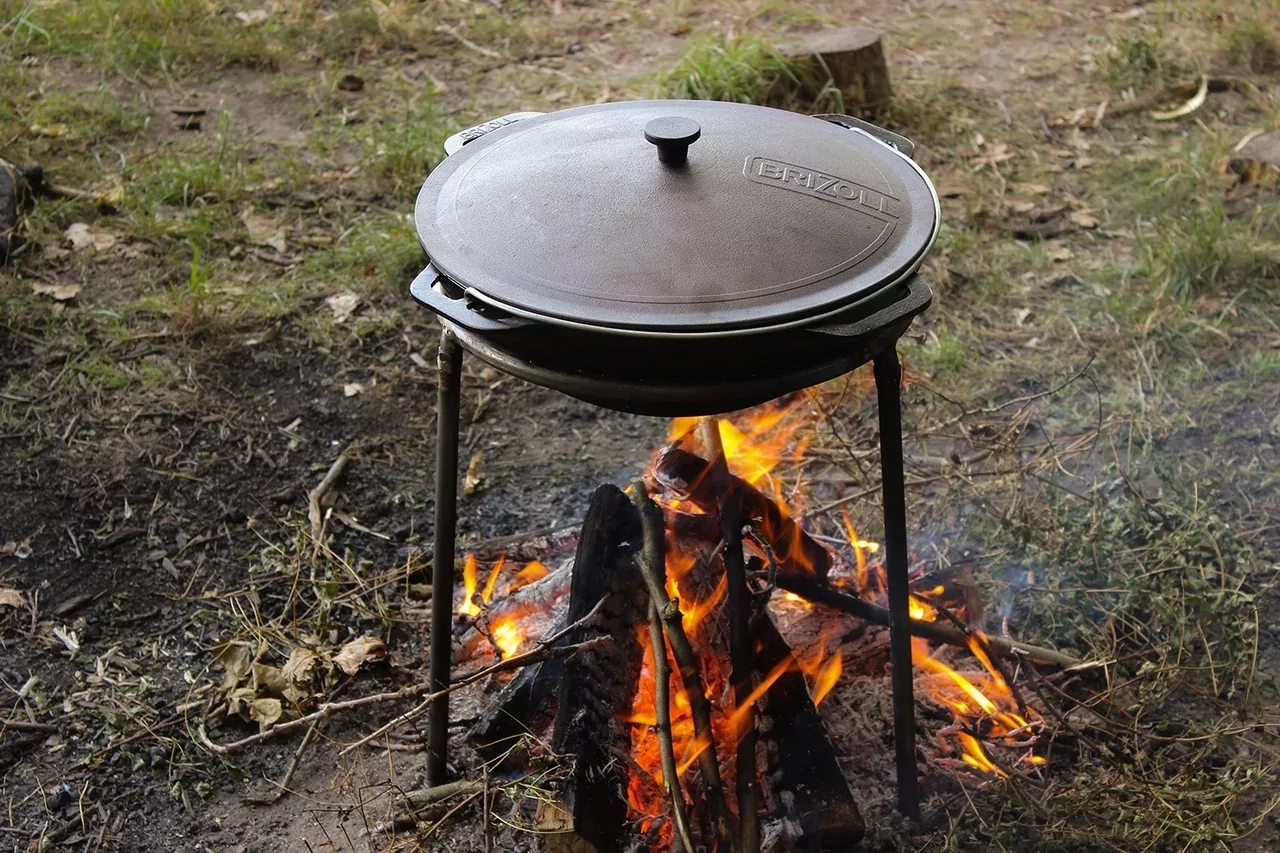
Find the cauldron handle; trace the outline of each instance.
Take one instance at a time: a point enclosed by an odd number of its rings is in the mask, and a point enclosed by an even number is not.
[[[820,114],[813,117],[847,128],[858,130],[889,146],[903,155],[909,158],[913,157],[915,145],[912,141],[901,135],[885,129],[864,120],[850,116],[838,114]]]
[[[410,287],[411,295],[443,318],[475,332],[486,333],[511,331],[536,324],[529,320],[507,316],[499,318],[486,316],[472,309],[464,296],[452,297],[443,292],[445,278],[429,263],[425,270],[415,278]]]

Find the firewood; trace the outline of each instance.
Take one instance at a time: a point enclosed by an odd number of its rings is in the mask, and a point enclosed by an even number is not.
[[[773,501],[740,478],[731,477],[733,488],[741,498],[743,518],[767,538],[787,570],[811,575],[825,581],[833,558],[825,547],[811,537]],[[651,470],[655,486],[693,503],[705,512],[717,518],[717,501],[709,479],[707,461],[690,452],[673,445],[661,451]]]
[[[731,676],[737,714],[742,715],[741,732],[738,736],[736,763],[736,791],[740,826],[739,849],[745,853],[758,853],[761,845],[759,822],[759,791],[757,775],[755,718],[752,700],[751,645],[748,624],[750,607],[742,541],[743,498],[745,483],[730,474],[720,435],[718,417],[706,417],[699,421],[698,432],[709,458],[708,479],[715,503],[715,512],[720,521],[722,550],[727,586],[727,606],[729,611]]]
[[[819,31],[781,45],[781,52],[800,61],[809,61],[830,73],[832,83],[842,92],[845,112],[869,118],[883,113],[888,107],[892,98],[892,90],[880,32],[863,26]]]
[[[886,627],[889,623],[888,610],[858,597],[854,591],[836,588],[825,582],[833,556],[766,496],[744,481],[736,478],[748,520],[769,542],[779,562],[776,580],[778,587],[808,600]],[[706,479],[707,462],[697,455],[675,446],[662,450],[652,469],[655,484],[709,513],[714,512],[715,502]],[[1052,649],[992,635],[988,639],[991,652],[1002,657],[1027,657],[1040,662],[1065,667],[1080,666],[1083,661]],[[968,636],[953,626],[912,619],[911,635],[964,648],[968,648]],[[683,535],[713,541],[718,533],[713,524],[698,516],[669,510],[667,516],[672,529]]]
[[[788,645],[766,612],[753,621],[753,643],[756,648],[755,668],[761,679],[778,667],[789,662],[787,669],[765,692],[761,714],[764,721],[768,791],[784,815],[801,828],[800,850],[847,850],[858,844],[864,833],[864,825],[847,780],[836,758],[836,751]]]
[[[600,486],[592,496],[574,560],[567,619],[574,622],[603,598],[597,627],[614,638],[612,643],[566,661],[560,687],[551,742],[555,753],[572,756],[572,768],[558,794],[563,809],[572,818],[573,834],[593,844],[600,851],[620,849],[626,826],[626,768],[612,756],[630,752],[630,728],[620,718],[630,711],[639,681],[643,653],[636,636],[637,621],[647,613],[648,598],[633,559],[625,543],[637,541],[641,533],[638,513],[626,496],[614,486]],[[583,640],[584,631],[570,631],[565,639],[571,643]]]
[[[711,710],[697,657],[683,627],[683,616],[677,603],[667,595],[665,584],[664,537],[664,519],[661,509],[650,498],[641,482],[633,482],[626,492],[638,509],[642,524],[644,545],[637,562],[652,601],[656,602],[664,631],[676,662],[689,701],[697,738],[706,743],[714,743],[711,725]],[[731,838],[734,832],[724,803],[722,782],[715,748],[700,750],[697,760],[703,783],[709,821],[716,836],[718,849],[731,850]]]

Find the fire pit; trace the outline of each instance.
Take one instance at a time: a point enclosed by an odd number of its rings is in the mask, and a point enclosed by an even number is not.
[[[810,117],[748,105],[708,102],[642,101],[582,107],[549,114],[513,114],[465,131],[445,143],[450,156],[430,175],[417,201],[415,225],[432,263],[412,284],[412,296],[440,315],[436,512],[430,677],[433,690],[449,684],[455,550],[459,382],[463,348],[500,370],[602,406],[650,415],[706,416],[754,405],[844,374],[871,360],[878,393],[895,746],[900,810],[909,817],[918,814],[899,367],[895,344],[932,297],[916,271],[938,234],[938,199],[905,138],[843,115]],[[729,653],[739,729],[737,791],[744,849],[759,845],[749,831],[756,804],[753,668],[778,652],[769,635],[752,635],[748,622],[750,590],[743,552],[744,488],[728,471],[714,416],[699,426],[706,457],[702,476],[725,578]],[[429,709],[428,782],[440,785],[446,776],[448,704],[439,700]],[[650,557],[645,582],[655,607],[665,598]],[[821,578],[795,577],[790,582],[820,586]],[[614,529],[611,542],[639,538]],[[649,498],[634,495],[641,517]]]

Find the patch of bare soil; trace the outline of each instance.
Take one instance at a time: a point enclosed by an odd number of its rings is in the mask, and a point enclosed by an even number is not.
[[[403,566],[430,536],[435,390],[429,370],[350,399],[332,381],[340,366],[282,343],[248,353],[193,353],[183,367],[197,390],[175,405],[106,398],[88,410],[61,412],[58,422],[4,437],[0,451],[6,481],[2,538],[19,546],[0,560],[5,585],[28,593],[29,608],[4,607],[0,676],[10,690],[46,704],[39,730],[6,729],[0,751],[13,828],[30,838],[59,832],[65,840],[103,835],[124,850],[258,849],[265,832],[282,840],[272,849],[325,849],[317,816],[356,819],[340,797],[377,780],[380,759],[358,755],[347,777],[371,762],[370,779],[333,790],[333,759],[318,747],[294,785],[303,795],[262,810],[241,803],[242,779],[279,777],[294,747],[288,743],[238,757],[230,776],[192,751],[191,732],[206,711],[209,649],[242,627],[227,624],[215,604],[243,587],[263,541],[290,535],[276,525],[291,510],[305,511],[307,496],[342,449],[355,446],[336,506],[378,536],[344,527],[335,531],[333,550],[357,553],[371,575]],[[636,473],[662,425],[594,408],[512,380],[499,381],[473,364],[466,373],[463,446],[468,458],[483,451],[482,489],[461,503],[460,531],[464,541],[555,525],[580,516],[593,484]],[[7,365],[46,360],[49,354],[27,340],[6,334],[1,356]],[[396,664],[412,668],[423,652],[413,623],[397,630]],[[358,715],[332,733],[360,729]],[[214,736],[240,737],[234,725]]]

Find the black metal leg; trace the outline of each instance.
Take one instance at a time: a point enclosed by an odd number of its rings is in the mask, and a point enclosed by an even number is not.
[[[875,358],[874,369],[878,398],[886,568],[889,605],[891,674],[894,715],[894,730],[899,810],[907,819],[919,818],[919,797],[915,748],[915,711],[909,615],[909,590],[904,468],[901,415],[901,370],[895,347],[890,347]]]
[[[454,584],[460,384],[462,350],[456,338],[447,327],[442,333],[437,357],[438,389],[434,548],[433,552],[430,654],[429,671],[430,688],[433,692],[446,688],[450,681],[453,624],[452,595]],[[427,784],[434,787],[447,781],[449,702],[446,695],[429,707],[428,728]]]

